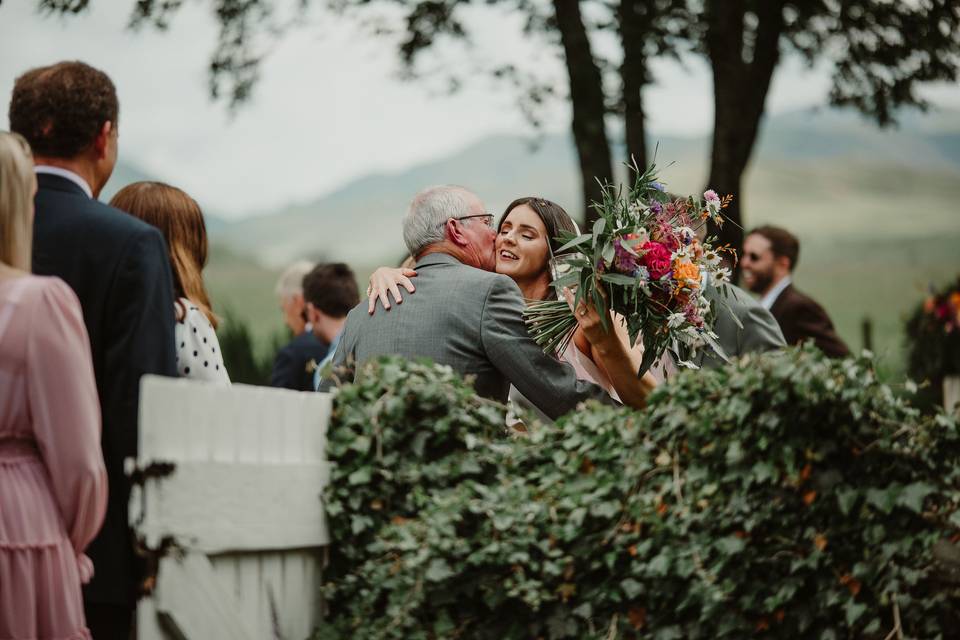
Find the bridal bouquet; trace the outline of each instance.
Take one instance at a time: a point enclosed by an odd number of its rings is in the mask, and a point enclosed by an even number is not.
[[[721,265],[720,250],[712,246],[713,237],[700,242],[694,230],[709,219],[722,224],[722,211],[733,197],[720,198],[713,190],[706,191],[701,199],[694,197],[671,199],[656,174],[655,166],[651,165],[628,190],[604,185],[602,202],[593,205],[599,215],[590,232],[579,235],[565,231],[560,240],[566,243],[557,251],[552,262],[554,285],[558,293],[565,287],[575,288],[576,304],[583,299],[591,301],[606,322],[608,308],[624,318],[632,345],[641,336],[645,353],[640,375],[665,352],[670,352],[678,364],[696,368],[690,361],[700,348],[710,348],[726,360],[711,328],[715,314],[703,292],[705,277],[718,287],[729,281],[730,271]],[[567,346],[578,324],[573,312],[564,300],[531,303],[523,316],[534,339],[546,352],[561,353]]]

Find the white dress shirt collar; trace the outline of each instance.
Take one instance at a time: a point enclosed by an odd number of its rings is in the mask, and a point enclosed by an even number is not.
[[[776,284],[760,301],[761,305],[768,310],[770,310],[784,289],[792,283],[791,276],[787,275]]]
[[[58,176],[69,180],[79,186],[89,198],[93,198],[92,190],[89,184],[79,175],[67,169],[46,165],[36,165],[35,172],[39,174],[45,174]]]

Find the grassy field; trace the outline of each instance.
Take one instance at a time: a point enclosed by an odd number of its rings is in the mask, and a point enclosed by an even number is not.
[[[236,253],[222,246],[213,245],[210,260],[204,273],[215,312],[222,317],[228,314],[246,323],[251,331],[260,357],[272,356],[275,343],[285,343],[289,338],[289,332],[283,321],[278,299],[274,295],[274,287],[281,271],[262,266],[253,259]],[[351,265],[357,273],[361,291],[365,288],[370,273],[379,265]],[[397,257],[391,256],[383,263],[392,265]]]

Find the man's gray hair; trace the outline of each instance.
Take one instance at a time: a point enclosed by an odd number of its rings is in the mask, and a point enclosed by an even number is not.
[[[297,294],[302,294],[303,289],[302,284],[303,279],[316,265],[308,260],[302,260],[294,263],[286,268],[278,280],[275,287],[275,295],[282,299],[288,298]]]
[[[445,223],[450,218],[458,218],[471,214],[471,198],[476,196],[463,187],[451,185],[429,187],[416,194],[411,203],[403,222],[403,235],[405,243],[411,255],[416,256],[429,245],[443,241],[445,237]]]

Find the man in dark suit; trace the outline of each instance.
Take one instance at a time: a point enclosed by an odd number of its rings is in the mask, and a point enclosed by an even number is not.
[[[102,445],[109,482],[109,505],[103,527],[86,552],[94,562],[95,575],[83,591],[87,623],[95,640],[128,639],[136,601],[138,574],[128,516],[130,485],[123,471],[123,459],[137,455],[139,382],[142,374],[176,375],[174,340],[174,307],[171,272],[165,244],[159,230],[95,200],[113,171],[117,155],[117,124],[119,107],[114,85],[104,73],[80,62],[65,62],[29,71],[16,80],[9,108],[10,129],[24,136],[32,146],[38,181],[34,227],[33,270],[37,274],[58,276],[69,284],[80,300],[90,342],[102,415]]]
[[[281,348],[276,354],[271,375],[271,386],[302,391],[314,391],[314,367],[329,354],[329,344],[315,335],[307,321],[303,284],[304,277],[316,266],[308,261],[303,260],[290,265],[279,278],[275,290],[285,322],[294,337],[289,343]]]
[[[782,228],[771,226],[762,226],[751,231],[745,239],[741,265],[743,282],[749,290],[761,296],[761,304],[771,312],[779,324],[788,344],[794,345],[806,340],[811,340],[829,357],[843,357],[849,354],[849,350],[837,333],[828,315],[818,303],[792,286],[791,275],[796,266],[799,254],[799,242],[795,236]]]

